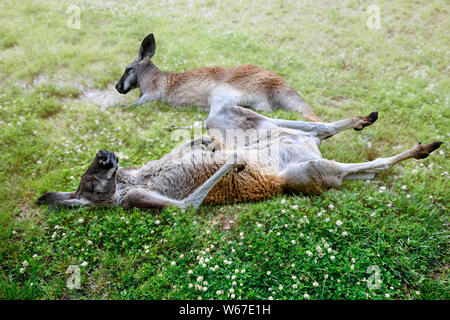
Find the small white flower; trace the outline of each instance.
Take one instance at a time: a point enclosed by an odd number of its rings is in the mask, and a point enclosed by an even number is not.
[[[351,270],[354,270],[354,265],[353,263],[350,267]]]
[[[36,258],[39,256],[36,254],[35,254],[31,257]]]
[[[203,280],[203,276],[200,276],[197,278],[197,282],[202,282]]]
[[[270,276],[271,275],[271,271],[267,271],[267,275]]]
[[[22,274],[24,273],[26,269],[24,268],[20,268],[19,272]]]
[[[315,281],[314,283],[313,281],[313,286],[316,287],[320,286],[319,285],[319,283]]]
[[[174,262],[173,260],[171,263],[171,266],[175,266],[176,264],[175,260]]]
[[[271,296],[270,295],[268,299],[270,300],[273,300],[273,297]]]
[[[292,286],[295,290],[298,286],[297,284],[293,284]]]
[[[304,299],[310,299],[310,296],[306,293],[303,295]]]
[[[84,267],[88,265],[89,264],[85,261],[81,263],[81,266]]]
[[[386,292],[385,297],[389,298],[391,296],[389,295],[391,294],[387,293]]]
[[[279,288],[280,291],[283,290],[283,287],[280,283]]]
[[[160,220],[156,220],[155,223],[155,224],[159,225],[160,224]]]
[[[217,290],[216,293],[217,295],[221,295],[222,293],[222,291],[221,290]]]
[[[342,221],[338,220],[337,219],[336,224],[337,226],[341,226],[343,224]]]
[[[78,223],[83,223],[84,221],[83,217],[82,219],[81,217],[78,221]]]
[[[234,293],[236,291],[232,288],[230,288],[229,291],[230,293]]]
[[[189,283],[188,287],[191,288],[193,287],[193,284],[191,283]]]
[[[235,282],[234,280],[232,283],[233,286],[236,286],[237,284],[236,280]]]
[[[26,267],[29,265],[29,262],[27,261],[23,261],[22,264],[25,268]]]
[[[295,240],[291,240],[291,244],[295,245],[296,241]]]
[[[335,256],[333,255],[329,257],[331,258],[329,259],[334,260],[335,258]]]
[[[327,207],[330,209],[334,209],[334,205],[332,204],[331,204]]]
[[[87,240],[87,244],[90,245],[94,244],[93,243],[91,240]]]
[[[348,235],[347,231],[343,231],[342,234],[343,236],[347,236]]]
[[[312,252],[308,250],[307,252],[306,250],[306,254],[309,256],[312,256],[314,254]]]
[[[230,296],[233,300],[235,298],[235,294],[231,294],[232,295]]]

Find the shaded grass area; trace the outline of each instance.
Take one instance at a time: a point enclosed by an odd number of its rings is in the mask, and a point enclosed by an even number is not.
[[[193,109],[175,109],[157,102],[132,110],[100,108],[96,102],[83,98],[85,93],[96,89],[119,100],[113,86],[125,67],[135,56],[141,39],[151,31],[155,34],[158,48],[153,60],[161,69],[179,71],[206,65],[230,66],[248,63],[263,66],[280,74],[310,103],[321,118],[329,121],[378,110],[381,116],[377,123],[361,132],[344,132],[321,145],[325,157],[345,162],[365,161],[397,153],[419,142],[446,141],[449,136],[448,17],[448,4],[442,1],[403,3],[379,2],[382,29],[368,30],[366,8],[373,3],[356,1],[304,3],[293,1],[249,1],[238,5],[231,1],[181,1],[176,4],[148,3],[75,2],[81,8],[81,30],[67,28],[67,9],[73,2],[0,2],[0,146],[0,297],[4,299],[129,299],[134,298],[157,299],[269,299],[448,299],[448,143],[423,162],[408,161],[369,182],[348,182],[341,188],[313,197],[288,195],[259,203],[205,207],[195,213],[170,208],[159,212],[125,211],[119,208],[73,209],[49,212],[32,204],[45,191],[68,191],[76,189],[80,177],[99,148],[111,150],[119,156],[121,166],[139,166],[168,152],[178,144],[166,130],[172,125],[187,126],[206,118],[206,113]],[[81,266],[81,290],[69,290],[66,286],[69,265]],[[299,115],[280,110],[267,116],[301,120]],[[123,99],[131,102],[137,93]]]

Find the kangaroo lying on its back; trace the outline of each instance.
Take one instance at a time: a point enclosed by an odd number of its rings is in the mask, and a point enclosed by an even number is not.
[[[48,203],[53,206],[72,205],[118,206],[144,208],[161,208],[167,206],[176,206],[186,208],[198,208],[203,202],[217,204],[224,203],[261,200],[283,192],[310,193],[318,194],[328,189],[339,187],[344,180],[371,179],[380,171],[387,170],[398,162],[411,158],[423,159],[440,146],[442,142],[416,146],[397,155],[363,163],[342,163],[323,159],[318,147],[321,141],[343,130],[350,129],[360,130],[376,121],[379,114],[375,112],[366,117],[356,117],[328,123],[293,121],[269,118],[239,106],[231,106],[220,110],[207,121],[208,135],[177,148],[161,159],[149,162],[141,168],[135,169],[118,168],[118,159],[114,154],[107,151],[100,151],[87,171],[82,177],[78,189],[74,192],[54,192],[46,193],[37,200],[38,204]],[[235,129],[230,137],[224,138],[230,129]]]
[[[137,58],[127,66],[124,73],[116,85],[118,92],[124,94],[135,88],[140,87],[140,100],[128,106],[137,106],[148,102],[157,100],[175,105],[193,105],[210,108],[210,115],[223,107],[238,105],[256,110],[267,111],[282,109],[301,112],[305,118],[311,121],[318,120],[311,108],[282,78],[273,72],[257,66],[247,65],[228,68],[220,67],[206,67],[180,72],[171,72],[161,71],[151,60],[156,50],[156,44],[153,34],[149,34],[142,42]]]

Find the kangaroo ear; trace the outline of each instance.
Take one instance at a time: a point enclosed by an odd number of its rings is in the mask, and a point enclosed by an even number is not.
[[[151,33],[145,37],[141,44],[139,52],[138,60],[141,60],[147,57],[150,58],[153,56],[156,50],[156,45],[154,35]]]
[[[91,204],[90,200],[82,199],[77,199],[73,196],[75,196],[75,192],[48,192],[43,195],[38,199],[34,202],[39,205],[45,204],[49,204],[49,209],[52,210],[61,206],[78,206]]]
[[[36,204],[41,205],[43,204],[56,205],[63,201],[71,199],[74,197],[74,192],[49,192],[44,194],[35,201]]]

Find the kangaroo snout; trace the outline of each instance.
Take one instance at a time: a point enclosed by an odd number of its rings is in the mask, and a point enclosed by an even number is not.
[[[122,81],[118,81],[115,86],[116,89],[119,93],[124,94],[123,85],[121,82]]]

